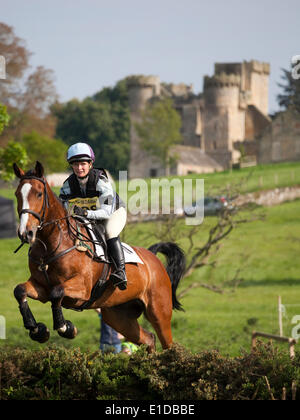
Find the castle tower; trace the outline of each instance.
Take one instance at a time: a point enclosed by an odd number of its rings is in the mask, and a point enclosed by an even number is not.
[[[159,170],[160,164],[140,148],[139,141],[134,125],[136,123],[141,121],[141,113],[145,108],[148,101],[152,98],[160,95],[160,78],[156,76],[131,76],[127,78],[127,82],[131,123],[130,134],[131,141],[130,150],[131,157],[130,155],[129,177],[132,178],[143,177],[146,172],[150,175],[151,170]]]
[[[219,163],[227,169],[233,163],[238,163],[240,156],[240,152],[234,149],[234,142],[244,142],[246,139],[246,126],[249,126],[249,121],[259,126],[258,120],[263,121],[264,125],[268,123],[268,88],[270,69],[270,64],[253,60],[249,62],[235,63],[215,63],[215,75],[211,77],[206,76],[204,82],[204,108],[202,120],[203,126],[203,141],[205,152],[215,159]]]
[[[216,75],[224,73],[229,74],[235,74],[240,76],[240,89],[243,93],[247,103],[247,105],[254,105],[263,115],[268,115],[269,97],[269,86],[270,64],[265,62],[260,62],[256,60],[252,60],[248,62],[245,61],[241,63],[215,63],[215,73]]]
[[[267,116],[269,111],[269,86],[270,64],[253,60],[252,61],[243,63],[242,82],[241,90],[249,92],[248,98],[248,105],[252,105],[256,106],[258,110]]]
[[[245,108],[240,100],[240,76],[236,74],[231,74],[221,73],[210,77],[206,76],[204,82],[204,100],[203,121],[203,132],[205,152],[219,163],[225,168],[230,166],[230,162],[238,159],[239,152],[234,151],[233,143],[238,140],[242,141],[245,137]]]

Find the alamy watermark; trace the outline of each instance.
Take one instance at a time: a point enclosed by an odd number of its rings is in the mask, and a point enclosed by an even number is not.
[[[0,341],[1,339],[5,340],[6,338],[6,320],[4,316],[0,315]]]
[[[166,178],[146,180],[139,178],[128,180],[128,171],[119,171],[119,186],[118,193],[127,206],[127,210],[132,216],[141,215],[145,216],[150,215],[173,215],[183,216],[188,214],[185,219],[187,225],[200,225],[204,219],[204,180],[199,178],[193,179],[183,179],[175,178],[170,180]]]
[[[296,325],[293,329],[292,327],[291,337],[297,340],[300,338],[300,315],[296,315],[292,318],[291,322],[292,324],[296,324]]]
[[[291,60],[292,66],[292,78],[295,80],[299,80],[300,78],[300,55],[294,55]]]

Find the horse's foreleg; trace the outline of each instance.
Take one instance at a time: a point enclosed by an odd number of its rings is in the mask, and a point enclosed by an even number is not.
[[[75,326],[69,321],[65,321],[62,310],[62,301],[65,295],[65,291],[63,285],[59,285],[54,287],[51,291],[49,299],[51,301],[52,305],[53,325],[53,329],[57,331],[59,335],[65,338],[70,339],[75,338],[77,334],[77,330]]]
[[[34,299],[43,301],[45,297],[43,296],[44,292],[35,287],[31,281],[18,285],[14,290],[14,295],[19,305],[19,309],[22,316],[25,329],[29,330],[30,339],[43,343],[49,340],[50,335],[49,331],[45,325],[41,323],[37,323],[30,309],[27,301],[27,297]]]

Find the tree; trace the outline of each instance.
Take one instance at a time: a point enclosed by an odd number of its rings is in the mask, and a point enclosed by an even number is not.
[[[0,134],[1,134],[5,126],[9,126],[8,125],[10,118],[9,114],[7,113],[7,109],[5,105],[2,105],[0,102]]]
[[[15,162],[22,166],[26,165],[28,160],[27,154],[25,148],[19,144],[12,141],[10,141],[6,148],[0,148],[0,176],[3,180],[8,181],[14,179],[13,163]],[[10,118],[9,114],[7,112],[6,106],[0,104],[0,135],[4,128],[4,127],[8,125]]]
[[[45,136],[33,131],[32,133],[24,135],[21,144],[26,150],[28,155],[28,166],[34,166],[35,162],[38,160],[42,162],[45,169],[46,173],[59,172],[67,170],[68,165],[66,161],[67,145],[63,141],[59,139],[55,139]]]
[[[81,101],[74,99],[64,104],[57,103],[51,107],[53,115],[57,118],[56,136],[60,137],[68,145],[80,141],[86,142],[94,149],[96,160],[95,165],[104,167],[110,171],[113,175],[117,176],[119,170],[126,170],[129,163],[130,123],[127,89],[126,82],[122,80],[117,83],[115,87],[111,88],[105,88],[91,97],[88,97]]]
[[[28,158],[26,150],[24,146],[19,143],[15,142],[11,140],[5,148],[0,148],[0,175],[2,179],[6,181],[12,181],[15,177],[13,169],[13,163],[17,163],[21,167],[25,167],[28,162]]]
[[[96,160],[96,165],[105,165],[104,160],[105,147],[113,135],[113,130],[109,107],[107,105],[96,102],[90,98],[87,98],[81,102],[75,99],[67,102],[66,104],[56,104],[52,109],[57,119],[56,136],[62,138],[65,143],[70,145],[76,142],[86,142],[94,149]]]
[[[58,100],[58,96],[54,84],[54,74],[52,70],[47,69],[42,66],[38,66],[34,73],[29,76],[25,83],[25,90],[22,102],[22,108],[28,115],[32,115],[36,117],[43,118],[49,114],[49,108]]]
[[[50,136],[54,135],[54,130],[55,122],[49,111],[49,106],[58,99],[54,83],[53,72],[40,66],[29,74],[30,67],[29,60],[32,53],[27,49],[25,41],[15,35],[13,28],[3,23],[0,23],[0,53],[5,57],[6,63],[6,79],[0,82],[0,97],[3,103],[7,106],[11,119],[9,127],[4,131],[0,141],[3,146],[12,138],[16,141],[20,141],[24,133],[34,130],[46,135]]]
[[[12,27],[0,22],[0,47],[1,55],[5,56],[6,66],[6,79],[0,82],[0,96],[3,103],[10,106],[17,107],[21,89],[19,83],[22,79],[26,71],[29,67],[29,61],[31,53],[26,46],[25,41],[15,35],[13,27]]]
[[[291,71],[286,70],[282,68],[283,74],[281,78],[285,81],[285,84],[279,84],[277,85],[283,89],[283,93],[278,95],[277,98],[279,105],[285,109],[293,109],[300,113],[300,77],[296,76],[294,70],[293,65]]]
[[[181,142],[182,139],[180,131],[181,125],[181,118],[175,109],[174,109],[172,100],[167,98],[161,101],[157,101],[153,104],[148,105],[142,115],[141,122],[135,124],[136,131],[141,140],[140,143],[141,148],[160,161],[166,170],[166,175],[168,176],[170,172],[170,166],[175,163],[176,157],[171,155],[171,147]]]

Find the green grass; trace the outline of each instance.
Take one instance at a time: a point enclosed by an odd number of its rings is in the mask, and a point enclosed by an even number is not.
[[[237,170],[219,172],[208,174],[193,174],[182,177],[173,176],[165,179],[172,181],[177,180],[181,181],[178,185],[171,189],[171,205],[173,202],[174,194],[178,194],[179,190],[182,191],[182,180],[193,180],[193,186],[195,189],[195,179],[203,179],[205,187],[205,195],[215,195],[226,194],[228,190],[238,189],[241,194],[252,192],[296,185],[300,185],[300,162],[294,162],[292,163],[285,163],[265,165],[259,165],[254,167]],[[150,183],[159,181],[157,179],[146,179],[141,181],[148,186],[146,192],[150,198],[152,189]],[[128,191],[128,200],[135,195],[140,192],[137,186],[133,185],[133,191]],[[119,192],[119,183],[116,181],[116,188]],[[147,196],[142,196],[142,199],[147,199]],[[136,182],[129,180],[129,187],[131,182]],[[162,195],[160,190],[160,200]]]
[[[277,309],[277,296],[281,295],[283,304],[294,305],[300,304],[300,219],[300,200],[274,207],[265,209],[266,219],[241,225],[226,239],[219,253],[216,269],[204,268],[196,270],[190,277],[183,280],[179,288],[179,292],[193,282],[199,280],[204,283],[225,284],[223,294],[217,294],[203,288],[193,289],[185,296],[181,300],[186,312],[175,312],[172,320],[174,340],[195,352],[211,349],[219,349],[223,355],[239,355],[242,348],[250,350],[251,334],[252,329],[278,334]],[[28,279],[27,252],[25,245],[15,256],[13,252],[18,245],[18,239],[0,240],[1,269],[0,284],[0,315],[5,316],[7,325],[7,340],[0,340],[0,346],[22,346],[28,348],[38,348],[42,346],[32,342],[24,329],[13,294],[14,286]],[[73,341],[67,341],[59,337],[55,332],[51,331],[50,343],[71,347],[80,347],[82,351],[98,349],[100,319],[94,311],[79,313],[64,309],[65,318],[73,321],[79,330],[79,336]],[[147,247],[158,241],[155,235],[159,228],[159,223],[146,223],[126,226],[125,240],[132,245]],[[38,302],[30,301],[30,305],[37,320],[44,323],[52,329],[51,309],[49,303],[44,305]],[[195,247],[204,243],[208,232],[215,219],[207,218],[199,228],[195,242]],[[293,327],[291,323],[292,316],[300,312],[300,306],[287,306],[287,316],[284,320],[284,333],[289,336]],[[190,227],[185,225],[183,218],[178,225],[178,244],[184,249],[188,249],[186,235]],[[229,285],[239,267],[243,267],[239,277],[241,283],[236,289]],[[142,320],[143,326],[148,326],[146,321]]]

